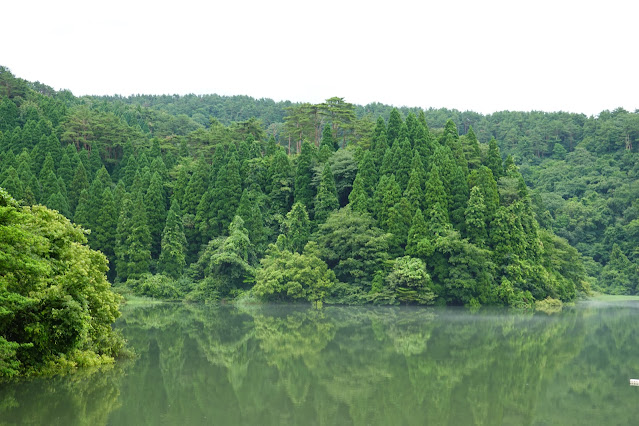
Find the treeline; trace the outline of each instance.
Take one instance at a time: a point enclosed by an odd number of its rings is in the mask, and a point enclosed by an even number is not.
[[[199,127],[161,137],[136,122],[130,123],[113,103],[74,98],[28,84],[21,93],[12,87],[27,84],[4,73],[2,78],[9,83],[0,103],[2,160],[0,184],[26,204],[44,203],[91,231],[87,238],[91,247],[101,250],[110,260],[109,278],[139,293],[162,297],[204,300],[233,297],[247,292],[265,300],[304,300],[343,303],[394,303],[503,304],[525,306],[547,297],[569,300],[588,287],[579,253],[536,221],[536,206],[511,156],[503,162],[496,140],[481,144],[472,129],[460,137],[455,122],[448,120],[442,130],[430,131],[424,111],[402,117],[397,108],[391,111],[387,122],[379,116],[373,125],[363,126],[355,114],[355,106],[333,97],[323,104],[291,106],[285,119],[289,140],[283,148],[254,118],[226,126],[213,119],[207,128]],[[136,107],[142,117],[151,110]]]

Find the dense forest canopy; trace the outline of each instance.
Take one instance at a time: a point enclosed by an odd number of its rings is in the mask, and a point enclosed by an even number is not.
[[[89,230],[88,244],[106,255],[110,263],[109,280],[134,292],[158,297],[212,300],[248,294],[267,300],[303,300],[339,303],[502,304],[524,306],[548,297],[568,301],[591,286],[610,292],[634,294],[638,285],[639,191],[639,114],[618,109],[587,118],[583,114],[504,111],[488,115],[444,109],[395,108],[380,104],[356,106],[336,96],[318,104],[280,102],[243,96],[193,95],[180,96],[80,97],[17,78],[5,68],[0,69],[0,184],[24,205],[44,204]]]

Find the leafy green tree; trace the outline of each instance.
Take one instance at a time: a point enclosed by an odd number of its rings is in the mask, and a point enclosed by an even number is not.
[[[479,188],[481,194],[486,208],[486,216],[488,224],[493,218],[493,217],[500,205],[497,184],[490,169],[485,166],[483,166],[478,169],[473,171],[470,175],[468,181],[471,188],[475,186]]]
[[[112,292],[105,276],[107,262],[103,255],[88,248],[83,232],[60,215],[42,206],[20,207],[5,191],[0,189],[0,251],[0,307],[0,378],[24,374],[53,373],[71,365],[76,366],[94,365],[112,362],[122,351],[123,341],[112,328],[112,324],[119,315],[118,306],[121,299]]]
[[[390,240],[392,236],[375,227],[373,219],[366,215],[362,215],[354,212],[348,206],[331,214],[325,222],[319,226],[316,239],[321,257],[335,273],[338,280],[368,290],[374,274],[379,270],[383,270],[388,257],[388,249]]]
[[[399,302],[405,303],[424,304],[431,304],[436,296],[431,289],[431,280],[424,263],[421,259],[406,256],[396,258],[393,264],[393,267],[386,280],[389,289]]]
[[[158,261],[158,270],[162,273],[175,279],[179,278],[182,274],[186,265],[186,249],[187,243],[181,219],[181,212],[177,200],[173,199],[172,203],[167,215],[165,226],[162,233],[161,248],[161,252]]]
[[[315,202],[315,212],[314,217],[316,222],[321,223],[325,221],[332,211],[337,210],[339,206],[334,178],[329,164],[327,163],[324,167]]]
[[[227,237],[222,237],[211,240],[203,251],[196,265],[196,269],[201,271],[205,278],[200,284],[200,290],[204,295],[204,299],[210,299],[217,295],[224,297],[232,294],[238,290],[247,289],[247,282],[252,282],[254,275],[254,270],[248,262],[251,243],[243,221],[240,216],[235,216],[229,227]]]
[[[308,243],[302,254],[283,248],[287,245],[285,236],[279,235],[278,244],[270,245],[266,255],[261,261],[261,265],[256,272],[256,283],[253,289],[255,295],[265,300],[278,300],[282,301],[305,300],[312,302],[322,301],[336,284],[335,274],[328,268],[326,263],[317,255],[316,243],[312,242]]]

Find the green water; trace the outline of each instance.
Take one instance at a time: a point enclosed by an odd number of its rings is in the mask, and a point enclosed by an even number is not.
[[[0,384],[0,424],[65,425],[419,425],[630,425],[639,422],[639,388],[629,386],[629,378],[639,378],[639,301],[582,303],[557,315],[511,313],[497,310],[472,314],[462,309],[361,308],[331,307],[318,311],[304,307],[274,306],[248,308],[160,305],[127,309],[117,324],[140,357],[108,368],[61,377]]]

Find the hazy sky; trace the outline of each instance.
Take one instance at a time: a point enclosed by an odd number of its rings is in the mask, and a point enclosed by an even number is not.
[[[170,2],[125,0],[93,1],[15,1],[5,2],[0,9],[0,64],[9,67],[16,76],[72,91],[75,95],[94,94],[240,94],[284,100],[318,102],[336,95],[354,103],[382,102],[398,106],[443,107],[487,113],[505,109],[584,112],[589,115],[621,106],[632,111],[639,107],[639,75],[637,54],[639,5],[636,1],[494,0],[427,1],[275,0],[205,1],[183,0]]]

